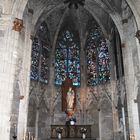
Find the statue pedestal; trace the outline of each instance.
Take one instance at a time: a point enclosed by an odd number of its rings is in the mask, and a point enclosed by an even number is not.
[[[58,128],[62,129],[61,138],[64,139],[71,139],[75,140],[72,138],[77,138],[81,139],[82,138],[82,134],[81,131],[83,128],[87,130],[86,133],[86,139],[90,139],[91,137],[91,125],[51,125],[51,139],[58,139],[58,135],[57,130]]]

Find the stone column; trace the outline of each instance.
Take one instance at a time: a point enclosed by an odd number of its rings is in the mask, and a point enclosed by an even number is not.
[[[80,64],[81,68],[80,66],[81,76],[81,85],[79,90],[80,94],[79,97],[80,95],[81,102],[80,100],[80,104],[82,108],[83,109],[79,112],[81,113],[80,117],[82,118],[80,118],[81,122],[79,123],[83,124],[86,124],[86,99],[87,93],[86,95],[87,91],[87,79],[86,79],[87,77],[86,72],[87,68],[86,59],[86,55],[84,54],[86,54],[85,50],[86,52],[85,48],[87,36],[86,33],[84,37],[82,29],[82,27],[80,31],[79,30],[80,38],[80,43],[79,41],[80,45]]]
[[[50,120],[51,120],[49,125],[54,124],[54,114],[55,108],[54,99],[56,95],[56,88],[54,84],[55,80],[54,82],[55,76],[55,56],[54,58],[55,54],[55,48],[53,53],[53,51],[51,51],[50,60],[50,64],[49,68],[50,68],[49,74],[49,78],[48,91],[50,92],[50,96],[49,94],[51,100],[50,103],[50,118],[51,116]]]
[[[140,138],[140,130],[138,118],[138,111],[137,106],[134,102],[134,100],[136,97],[138,92],[139,80],[137,80],[136,76],[138,72],[139,70],[140,72],[140,66],[139,68],[140,63],[139,50],[140,50],[138,44],[137,45],[137,40],[135,36],[137,29],[138,31],[137,27],[138,23],[136,23],[136,19],[135,19],[133,14],[132,11],[130,11],[129,7],[125,1],[123,1],[122,4],[122,19],[126,19],[127,22],[123,23],[122,21],[123,31],[123,39],[122,37],[123,43],[122,47],[123,46],[122,50],[123,54],[124,71],[125,79],[125,83],[127,99],[128,113],[130,135],[131,133],[135,135],[137,140],[139,140]]]
[[[110,63],[111,68],[110,71],[110,86],[109,84],[108,89],[110,93],[111,100],[110,100],[112,103],[112,112],[113,126],[114,140],[117,134],[118,124],[118,114],[116,109],[117,99],[117,92],[118,94],[117,87],[117,74],[116,70],[120,68],[120,70],[122,70],[120,66],[117,69],[116,68],[117,65],[115,60],[117,59],[119,59],[122,57],[118,54],[120,54],[120,44],[119,40],[116,39],[116,35],[117,37],[119,36],[118,33],[115,32],[115,28],[114,30],[113,28],[114,32],[114,33],[111,34],[110,40],[107,40],[107,42],[109,53],[109,57],[111,62]],[[121,66],[121,61],[120,61],[118,60],[117,62],[119,61],[119,63]],[[117,49],[119,51],[114,51]],[[115,57],[115,53],[117,53],[116,55]],[[115,39],[116,41],[116,42],[114,41]]]
[[[18,51],[19,54],[18,54],[21,61],[20,70],[18,78],[19,92],[21,98],[24,97],[22,98],[24,99],[20,99],[19,107],[18,122],[18,140],[22,140],[25,136],[26,134],[27,124],[28,108],[29,92],[30,76],[30,72],[31,58],[31,54],[32,42],[30,38],[31,27],[30,26],[31,20],[30,22],[31,17],[26,16],[25,20],[24,21],[24,26],[25,26],[23,30],[21,31],[19,40]]]
[[[131,108],[131,111],[132,112],[128,112],[129,119],[130,132],[130,136],[133,135],[134,135],[136,140],[139,140],[140,136],[139,132],[140,132],[139,128],[140,129],[139,121],[138,112],[138,108],[136,103],[134,103],[133,99],[131,102],[131,106],[128,105],[128,111],[129,111],[130,111]]]
[[[113,140],[113,125],[112,106],[110,102],[105,95],[104,95],[101,100],[101,105],[99,115],[99,126],[100,140]]]
[[[0,20],[1,21],[0,24],[0,115],[0,138],[2,138],[8,140],[10,139],[10,127],[12,127],[11,134],[12,136],[14,132],[14,123],[17,123],[17,114],[12,114],[11,111],[11,107],[13,99],[13,90],[14,85],[15,73],[17,57],[17,47],[19,33],[18,32],[14,32],[12,29],[13,24],[12,17],[11,15],[1,15]]]
[[[122,117],[123,121],[122,119],[123,123],[123,128],[124,136],[124,140],[127,140],[126,128],[125,115],[124,107],[122,107]]]
[[[35,127],[35,139],[38,139],[38,134],[39,126],[38,128],[39,118],[39,107],[37,107],[36,112]]]
[[[137,139],[139,140],[140,138],[140,131],[138,115],[138,111],[137,104],[134,103],[134,98],[135,100],[138,90],[138,82],[135,76],[137,71],[138,70],[139,70],[138,64],[139,66],[139,60],[137,52],[137,48],[135,47],[138,47],[135,40],[133,35],[132,33],[134,29],[134,24],[132,19],[129,19],[129,22],[125,25],[124,26],[124,30],[126,38],[125,48],[124,46],[123,51],[123,56],[124,64],[125,76],[126,92],[127,96],[128,114],[129,124],[130,134],[134,134],[136,138]]]

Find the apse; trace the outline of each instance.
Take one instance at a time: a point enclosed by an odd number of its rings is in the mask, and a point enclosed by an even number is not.
[[[115,40],[116,36],[120,36],[112,20],[108,18],[104,20],[110,21],[108,28],[106,24],[100,22],[96,15],[95,16],[85,7],[80,5],[76,6],[62,5],[58,8],[54,8],[48,15],[45,10],[38,19],[34,30],[34,36],[32,36],[31,70],[30,77],[30,94],[28,116],[28,129],[35,137],[46,138],[57,138],[59,132],[63,138],[70,137],[74,137],[73,135],[78,138],[82,137],[82,128],[89,138],[99,138],[101,124],[99,124],[99,121],[106,122],[102,124],[103,129],[106,126],[108,121],[111,121],[106,130],[109,131],[112,129],[112,107],[110,91],[111,83],[117,71],[122,65],[118,65],[121,59],[119,61],[115,53],[119,53],[121,56],[120,40]],[[109,16],[102,9],[102,15]],[[72,134],[71,130],[79,133],[76,135]],[[102,116],[110,116],[106,120]],[[72,130],[67,128],[67,125],[71,127],[72,126]],[[119,69],[118,76],[121,71]],[[90,133],[92,129],[93,133]],[[74,124],[75,128],[73,128]]]
[[[140,73],[140,32],[140,0],[56,0],[7,0],[0,3],[0,95],[0,138],[7,140],[11,140],[15,139],[22,140],[44,140],[67,139],[72,140],[76,139],[97,140],[121,140],[134,139],[140,140],[140,105],[139,101]]]

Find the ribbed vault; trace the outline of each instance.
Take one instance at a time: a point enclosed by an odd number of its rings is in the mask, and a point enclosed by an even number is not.
[[[66,18],[69,17],[69,20],[73,20],[74,23],[79,33],[84,33],[86,30],[86,26],[87,22],[93,18],[95,19],[102,29],[102,30],[107,38],[110,33],[111,29],[111,28],[113,25],[113,21],[111,18],[110,13],[116,13],[114,12],[120,13],[121,11],[120,9],[121,5],[121,1],[120,3],[116,3],[116,8],[112,7],[112,5],[115,6],[115,2],[110,1],[112,2],[106,1],[107,2],[98,1],[86,0],[84,6],[80,6],[80,4],[78,9],[73,8],[69,9],[68,5],[63,3],[63,1],[62,0],[46,1],[42,0],[42,1],[33,0],[29,0],[29,1],[26,7],[28,8],[26,9],[32,9],[33,11],[33,19],[32,21],[35,26],[33,33],[35,34],[37,28],[41,22],[46,21],[47,24],[50,31],[51,38],[54,42],[52,42],[53,46],[55,46],[55,37],[56,38],[61,27],[64,22],[67,22]]]

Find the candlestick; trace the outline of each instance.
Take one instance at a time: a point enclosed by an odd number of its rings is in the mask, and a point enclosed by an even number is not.
[[[26,140],[26,134],[24,132],[24,135],[23,140]]]
[[[17,136],[16,137],[14,134],[13,139],[16,140]]]
[[[31,136],[31,133],[29,131],[28,135],[29,133],[29,140],[30,140]]]
[[[17,138],[17,126],[18,125],[14,124],[14,132],[13,139],[16,140]]]
[[[14,125],[14,135],[16,135],[17,131],[17,127],[15,123]]]
[[[28,136],[25,136],[25,140],[28,140]]]

